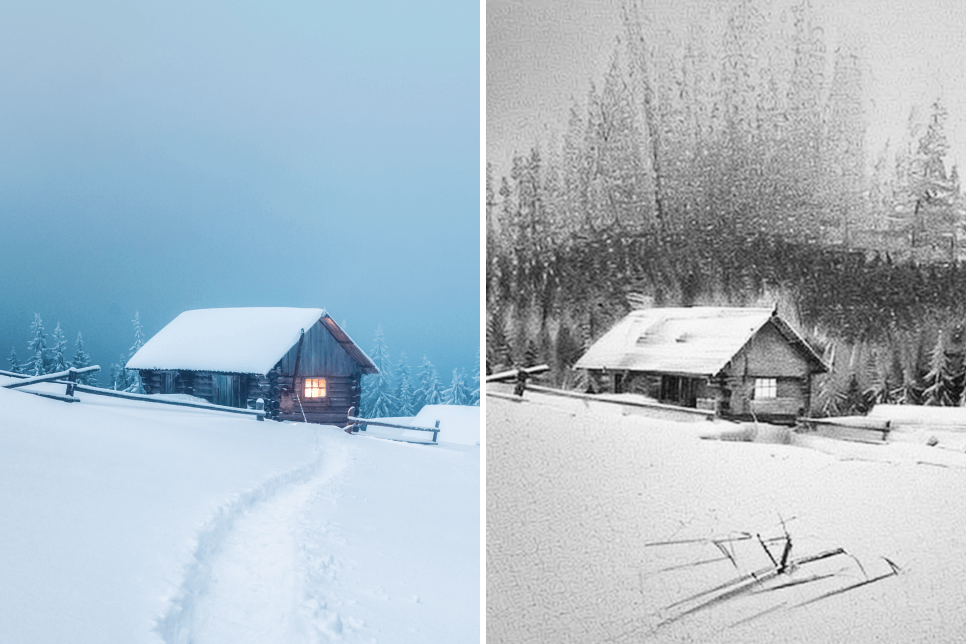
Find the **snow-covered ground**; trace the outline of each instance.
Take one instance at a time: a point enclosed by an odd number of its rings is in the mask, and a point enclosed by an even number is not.
[[[458,642],[479,640],[480,570],[479,446],[467,445],[421,446],[344,433],[337,428],[257,421],[250,417],[79,394],[83,402],[69,404],[0,388],[0,640],[14,642]]]
[[[966,454],[956,445],[927,447],[912,433],[886,445],[848,443],[809,435],[785,437],[791,444],[705,440],[721,422],[680,423],[622,414],[619,408],[527,392],[528,402],[514,403],[493,397],[487,398],[487,635],[490,642],[911,642],[964,641],[966,628],[962,607],[966,598]],[[788,561],[801,562],[767,578],[784,551],[790,538]],[[833,553],[811,563],[807,557]]]

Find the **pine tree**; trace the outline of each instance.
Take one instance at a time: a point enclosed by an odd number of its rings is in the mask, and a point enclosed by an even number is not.
[[[19,374],[23,372],[20,364],[18,358],[15,348],[12,348],[10,356],[8,359],[10,366],[10,372]]]
[[[84,345],[81,332],[78,332],[77,338],[75,342],[75,351],[72,362],[72,366],[77,369],[81,369],[86,367],[91,366],[90,358],[84,349]],[[92,386],[97,386],[96,374],[91,372],[78,376],[78,382]]]
[[[413,406],[413,391],[411,381],[411,368],[408,362],[405,352],[401,352],[399,361],[396,366],[394,375],[396,383],[393,393],[396,400],[397,408],[392,415],[399,416],[410,416],[414,415]]]
[[[401,417],[409,417],[417,415],[413,402],[414,397],[412,387],[407,376],[399,376],[399,385],[397,388],[396,396],[398,405],[394,415]]]
[[[427,403],[426,398],[428,390],[428,385],[436,370],[434,366],[424,354],[423,360],[419,367],[418,378],[418,388],[415,389],[413,395],[413,407],[417,413]]]
[[[145,392],[140,376],[139,370],[125,370],[125,380],[127,384],[125,391],[142,394]],[[129,350],[129,359],[144,345],[142,327],[139,318],[139,313],[137,310],[132,323],[134,327],[135,340],[133,345]]]
[[[481,390],[480,384],[481,380],[481,373],[480,352],[478,348],[474,375],[471,381],[475,388],[474,389],[471,394],[471,400],[470,404],[474,406],[480,406]]]
[[[436,405],[445,404],[442,387],[435,369],[434,368],[427,381],[423,394],[424,405]]]
[[[48,373],[48,367],[50,363],[47,346],[47,342],[42,321],[39,315],[35,313],[35,317],[29,328],[34,338],[28,342],[28,349],[32,356],[31,360],[25,365],[25,369],[26,373],[36,376]]]
[[[67,370],[69,366],[65,354],[67,350],[67,342],[58,322],[52,334],[51,338],[53,346],[52,351],[50,373],[56,373]]]
[[[380,324],[376,329],[373,347],[369,355],[373,362],[379,370],[378,374],[364,376],[362,397],[361,404],[363,417],[371,418],[392,416],[398,405],[392,392],[391,381],[391,372],[392,366],[386,346]]]
[[[930,368],[925,377],[927,386],[923,394],[925,405],[944,406],[949,406],[954,404],[950,397],[942,332],[941,329],[937,337],[937,342],[930,355]]]
[[[124,367],[126,360],[125,356],[121,354],[118,362],[113,364],[111,367],[111,375],[112,389],[122,391],[127,390],[130,385],[128,378],[127,370]]]
[[[454,367],[452,381],[450,387],[443,392],[443,396],[444,404],[453,405],[470,405],[471,395],[465,383],[465,376],[458,371],[459,370]]]

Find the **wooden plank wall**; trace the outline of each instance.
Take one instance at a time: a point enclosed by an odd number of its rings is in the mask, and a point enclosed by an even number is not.
[[[317,377],[334,376],[349,376],[362,375],[361,367],[342,347],[322,323],[318,322],[306,331],[299,360],[299,376],[313,377],[310,374],[318,374]],[[281,360],[278,370],[280,374],[293,374],[299,345],[297,341]]]
[[[340,376],[308,375],[304,377],[324,377],[326,381],[326,397],[310,399],[304,398],[304,378],[300,377],[295,380],[299,397],[297,401],[293,393],[293,384],[291,375],[280,375],[278,379],[278,385],[281,392],[279,398],[279,419],[303,422],[303,409],[307,422],[336,425],[342,427],[346,425],[349,407],[354,407],[358,410],[361,397],[359,376]]]

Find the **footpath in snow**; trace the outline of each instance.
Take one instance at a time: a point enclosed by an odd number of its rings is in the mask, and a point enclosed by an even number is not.
[[[419,446],[346,434],[334,428],[258,421],[242,416],[80,395],[82,403],[68,404],[0,388],[0,570],[0,632],[4,641],[137,642],[469,642],[479,639],[479,448],[475,446]]]

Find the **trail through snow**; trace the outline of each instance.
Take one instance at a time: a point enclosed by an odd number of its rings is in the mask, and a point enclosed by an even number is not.
[[[250,503],[243,496],[227,530],[216,530],[216,542],[196,552],[198,575],[188,574],[180,597],[158,629],[168,644],[328,642],[437,642],[474,641],[479,637],[479,587],[476,533],[452,529],[453,524],[472,525],[479,520],[478,497],[465,494],[479,483],[478,446],[418,446],[321,430],[318,435],[320,458],[309,477],[289,476],[286,484]]]
[[[324,575],[332,560],[322,561],[317,553],[318,547],[307,538],[308,512],[315,497],[336,498],[337,479],[348,461],[348,444],[332,444],[321,456],[322,462],[315,475],[307,481],[294,483],[266,501],[253,506],[235,521],[212,561],[207,585],[194,610],[191,639],[197,642],[280,642],[325,642],[332,636],[341,637],[342,625],[339,613],[326,610],[314,596],[317,579],[307,579],[307,575]]]

